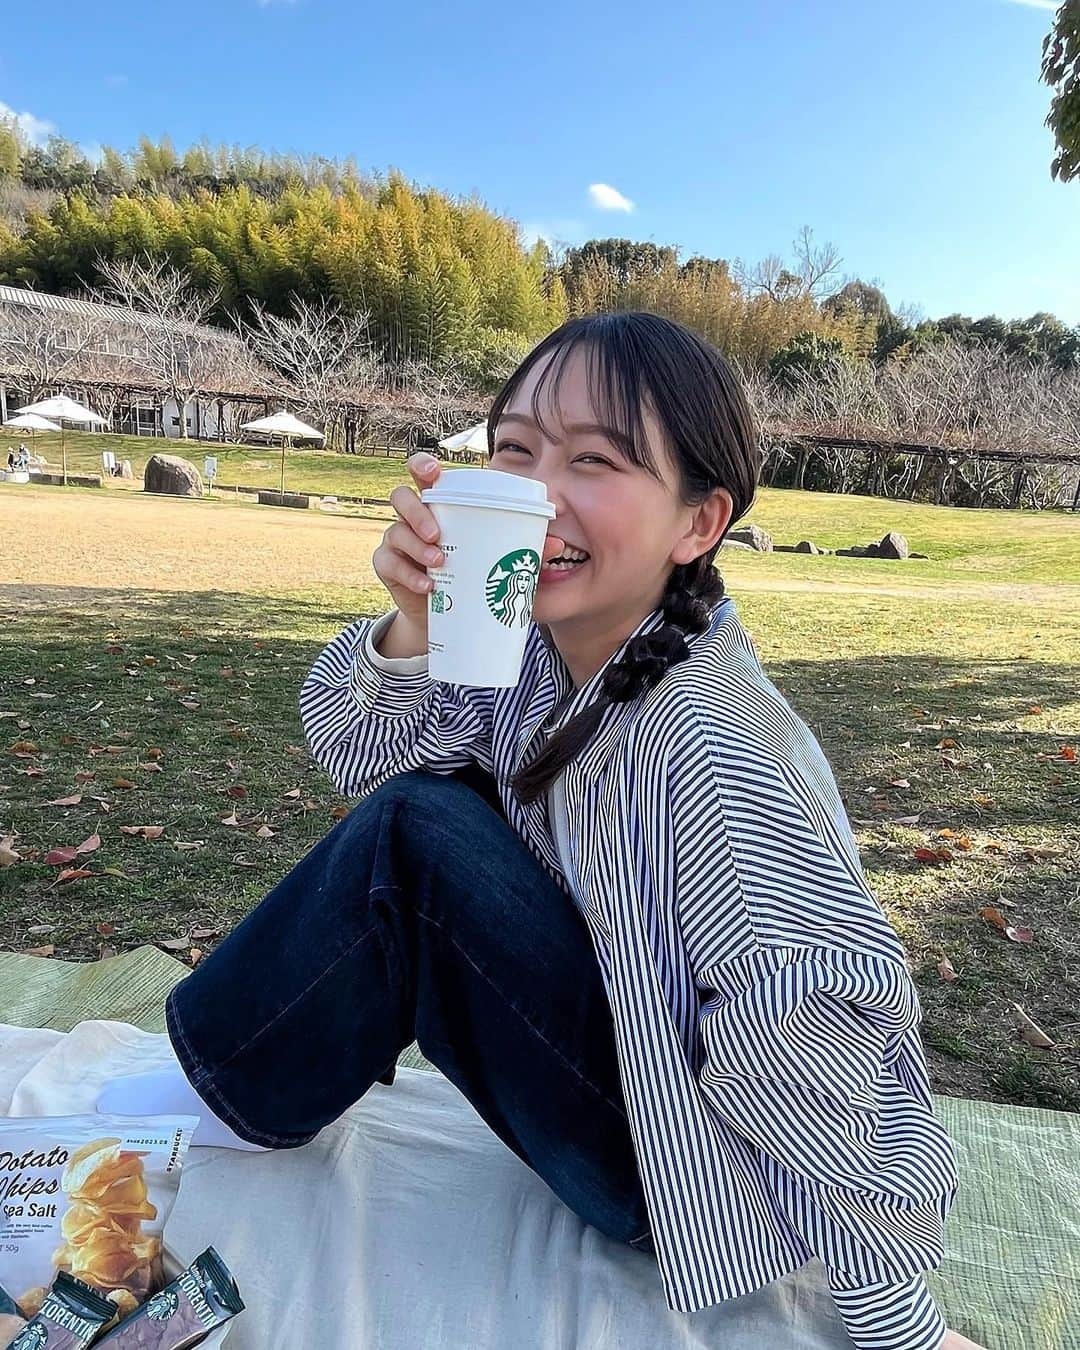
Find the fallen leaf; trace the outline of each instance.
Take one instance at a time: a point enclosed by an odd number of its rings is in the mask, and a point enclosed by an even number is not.
[[[1029,715],[1040,715],[1043,713],[1043,709],[1041,705],[1032,705],[1027,710]]]
[[[39,748],[37,744],[28,740],[18,740],[8,747],[9,752],[18,756],[25,756],[39,753]]]
[[[148,759],[155,760],[162,758],[163,754],[162,748],[154,747],[150,747],[145,752]]]
[[[191,929],[190,935],[193,939],[202,940],[215,938],[219,936],[221,931],[219,927],[200,927]]]
[[[47,923],[32,926],[27,929],[27,933],[33,935],[43,934],[54,930],[57,926],[52,923]]]
[[[160,837],[164,832],[165,827],[152,825],[122,826],[119,827],[121,832],[128,835],[139,836],[149,840],[156,839]]]
[[[116,789],[127,790],[135,789],[135,783],[126,777],[116,777],[112,782],[112,787]]]
[[[262,825],[256,832],[256,837],[263,839],[268,839],[274,837],[276,832],[266,825]]]
[[[14,771],[18,774],[31,777],[39,777],[44,776],[44,770],[38,767],[32,766],[24,769],[17,769]]]
[[[112,936],[116,931],[115,926],[109,923],[101,922],[96,925],[96,930],[99,935],[104,936]]]
[[[1028,927],[1018,926],[1008,926],[1004,931],[1009,940],[1020,943],[1030,943],[1034,937],[1034,933],[1032,929]]]
[[[100,848],[101,842],[100,836],[96,833],[94,833],[76,847],[76,853],[83,855],[93,852]]]
[[[957,978],[956,972],[948,956],[944,956],[938,965],[938,970],[941,978],[949,982],[954,982]]]
[[[60,865],[70,863],[76,858],[78,850],[74,847],[64,846],[52,850],[46,854],[44,861],[46,865]]]
[[[199,709],[201,705],[200,702],[192,699],[181,699],[180,702],[182,706],[189,710],[195,710]]]
[[[92,781],[96,778],[96,774],[92,771],[78,771],[74,776],[74,780],[78,783],[83,783]]]
[[[299,799],[301,796],[301,789],[298,787],[283,793],[283,799]]]
[[[902,779],[889,780],[889,786],[897,788],[910,788],[911,785],[909,780],[901,778]]]
[[[237,800],[247,798],[248,793],[245,786],[239,784],[230,785],[225,791],[225,795]]]
[[[349,808],[343,805],[332,808],[330,812],[331,817],[335,820],[343,820],[349,813]]]
[[[104,749],[105,753],[114,754],[121,754],[126,751],[127,747],[123,745],[110,744],[105,746]]]
[[[1053,1048],[1055,1043],[1030,1017],[1019,1004],[1013,1002],[1012,1006],[1019,1026],[1022,1039],[1029,1044],[1037,1048]]]
[[[163,769],[159,763],[155,761],[148,761],[146,762],[139,762],[137,766],[139,770],[154,773],[162,773]]]
[[[923,847],[915,849],[914,856],[918,861],[926,863],[945,863],[951,861],[953,856],[948,848],[931,849]]]
[[[1008,925],[1007,921],[997,908],[990,906],[984,906],[978,912],[979,916],[983,918],[1004,933]]]
[[[945,738],[937,743],[936,748],[940,750],[949,749],[958,749],[960,748],[956,740],[949,738]]]
[[[92,871],[86,869],[76,868],[72,869],[66,869],[60,872],[57,878],[57,884],[66,884],[95,875]]]
[[[110,866],[101,869],[100,875],[106,875],[116,877],[123,879],[130,879],[130,877],[118,867]]]
[[[192,967],[197,966],[202,959],[204,954],[202,950],[196,947],[192,947],[189,953],[189,957]]]
[[[14,836],[9,836],[0,839],[0,867],[9,867],[21,861],[21,856],[14,848]]]
[[[23,950],[20,954],[42,958],[48,958],[54,956],[55,948],[52,944]]]
[[[220,820],[220,824],[227,826],[234,827],[240,824],[239,820],[234,811],[228,816]]]
[[[1077,750],[1072,745],[1065,745],[1060,747],[1059,756],[1062,759],[1071,763],[1077,762]]]
[[[186,938],[161,940],[157,945],[169,951],[185,951],[191,946],[190,941]]]
[[[992,838],[984,841],[982,846],[985,852],[1007,852],[1008,846],[1002,841]]]
[[[174,847],[180,851],[193,851],[205,846],[205,841],[180,841],[178,840],[174,842]]]

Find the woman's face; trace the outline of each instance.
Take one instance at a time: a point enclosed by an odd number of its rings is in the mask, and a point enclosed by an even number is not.
[[[589,554],[586,561],[565,571],[543,567],[533,610],[534,622],[552,625],[580,620],[596,626],[634,624],[659,605],[673,565],[689,562],[707,550],[724,529],[731,509],[727,493],[716,494],[727,502],[699,508],[685,506],[679,495],[678,481],[660,426],[649,409],[642,410],[646,436],[663,481],[632,463],[619,446],[618,433],[601,427],[589,393],[587,354],[578,347],[563,367],[557,403],[552,402],[553,379],[542,389],[539,412],[551,438],[533,421],[532,395],[551,361],[537,361],[497,421],[490,468],[542,480],[557,513],[547,532],[565,542],[572,552]],[[700,529],[702,508],[714,536],[706,541]]]

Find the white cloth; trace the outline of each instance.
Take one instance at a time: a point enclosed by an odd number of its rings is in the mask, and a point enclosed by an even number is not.
[[[290,1346],[319,1346],[321,1350],[580,1350],[603,1347],[679,1350],[851,1350],[819,1268],[815,1263],[755,1294],[693,1314],[673,1312],[665,1304],[656,1262],[585,1225],[494,1135],[452,1084],[438,1073],[400,1067],[393,1087],[376,1084],[349,1112],[303,1149],[264,1154],[200,1148],[189,1153],[178,1199],[166,1229],[166,1244],[186,1261],[212,1243],[234,1272],[247,1307],[227,1336],[227,1350],[278,1350]],[[119,1074],[161,1067],[171,1059],[167,1039],[117,1022],[84,1022],[67,1034],[0,1026],[0,1112],[20,1115],[88,1112],[104,1081]]]

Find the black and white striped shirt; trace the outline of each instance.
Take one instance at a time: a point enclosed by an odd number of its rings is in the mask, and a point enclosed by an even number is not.
[[[355,622],[324,649],[303,684],[299,705],[312,753],[344,794],[363,797],[394,775],[417,769],[448,772],[474,760],[495,776],[509,823],[577,904],[589,925],[610,998],[623,1085],[668,1307],[689,1313],[763,1287],[818,1256],[850,1337],[860,1350],[937,1350],[946,1328],[922,1276],[943,1258],[943,1225],[957,1188],[953,1144],[934,1115],[918,1027],[922,1010],[898,939],[869,887],[830,765],[813,735],[766,676],[729,596],[718,602],[706,633],[688,636],[690,656],[634,702],[608,707],[590,745],[566,770],[562,786],[577,885],[567,882],[541,799],[524,807],[506,786],[512,774],[539,746],[542,723],[564,699],[556,727],[598,698],[602,669],[578,690],[546,631],[530,627],[520,681],[512,690],[454,686],[430,679],[425,656],[389,661],[373,646],[394,616]],[[663,614],[653,610],[630,637],[658,628]]]

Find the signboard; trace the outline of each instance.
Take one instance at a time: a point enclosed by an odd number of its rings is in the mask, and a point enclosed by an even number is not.
[[[212,480],[216,476],[217,470],[217,458],[213,456],[206,456],[204,459],[204,476]]]

